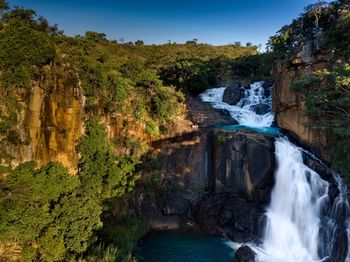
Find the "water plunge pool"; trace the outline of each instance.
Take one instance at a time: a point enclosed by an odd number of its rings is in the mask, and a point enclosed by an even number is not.
[[[211,237],[198,233],[188,232],[184,233],[174,232],[164,232],[160,233],[154,233],[147,236],[141,240],[136,250],[136,256],[140,261],[149,262],[230,262],[234,261],[234,256],[233,249],[229,246],[228,241],[220,237]]]

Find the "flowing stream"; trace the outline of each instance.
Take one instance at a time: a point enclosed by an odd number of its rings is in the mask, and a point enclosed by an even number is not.
[[[334,175],[332,184],[324,180],[314,171],[304,164],[303,154],[308,154],[314,158],[310,153],[294,145],[285,137],[278,137],[275,142],[277,165],[275,173],[275,183],[271,197],[271,201],[267,209],[265,231],[261,245],[250,244],[251,248],[257,253],[257,260],[263,262],[301,262],[324,261],[332,255],[337,246],[343,245],[344,249],[349,248],[345,262],[350,262],[350,210],[348,194],[348,189],[342,183],[338,176]],[[235,106],[223,102],[225,88],[218,88],[210,89],[201,95],[202,100],[211,103],[215,108],[228,110],[233,118],[237,120],[241,126],[257,129],[271,127],[274,117],[271,106],[271,96],[266,98],[262,82],[258,82],[251,85],[250,89],[244,91],[244,96]],[[267,104],[271,110],[263,115],[258,115],[252,110],[256,104]],[[338,257],[333,261],[341,262]],[[334,184],[336,188],[329,192]]]

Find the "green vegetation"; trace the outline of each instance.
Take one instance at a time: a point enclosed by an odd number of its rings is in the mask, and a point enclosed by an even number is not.
[[[133,172],[136,160],[127,155],[123,156],[117,156],[115,150],[110,142],[108,141],[106,132],[104,126],[99,123],[97,119],[93,119],[86,123],[86,130],[85,134],[82,138],[78,148],[81,154],[81,158],[79,166],[79,174],[82,180],[82,188],[85,194],[98,198],[98,201],[102,201],[114,197],[120,197],[127,191],[131,191],[134,184]]]
[[[98,257],[105,256],[107,261],[131,261],[133,248],[137,241],[147,230],[147,223],[141,217],[130,217],[126,218],[121,214],[117,214],[108,220],[110,210],[117,198],[121,198],[127,191],[131,191],[134,185],[135,176],[133,172],[137,160],[128,155],[122,156],[116,154],[116,150],[108,140],[104,126],[94,118],[86,124],[86,134],[81,140],[79,147],[81,155],[80,170],[77,176],[68,175],[68,170],[58,163],[52,163],[37,169],[34,162],[30,162],[20,165],[16,169],[2,168],[2,173],[6,175],[0,181],[0,228],[1,232],[0,241],[20,244],[22,251],[22,258],[26,261],[65,261],[72,259],[87,251],[82,260],[93,261]],[[115,260],[107,260],[112,255]]]
[[[257,47],[250,44],[243,46],[239,43],[223,46],[200,44],[194,39],[185,44],[145,45],[141,40],[125,44],[109,41],[104,33],[88,32],[82,36],[68,37],[55,25],[51,26],[45,18],[37,16],[35,12],[17,7],[10,9],[6,1],[0,0],[0,144],[13,147],[30,142],[24,141],[18,131],[25,128],[23,123],[32,93],[32,87],[38,83],[42,89],[48,76],[75,89],[82,89],[85,97],[85,133],[81,138],[77,147],[80,157],[77,175],[72,175],[59,163],[49,163],[39,168],[33,161],[15,167],[0,167],[0,245],[20,246],[20,256],[25,261],[135,261],[132,252],[137,241],[149,229],[145,218],[127,213],[124,207],[115,213],[115,206],[127,201],[127,196],[137,187],[136,193],[145,192],[155,198],[162,189],[159,172],[161,157],[146,154],[150,141],[170,132],[177,117],[184,113],[185,94],[197,94],[207,88],[237,77],[257,78],[268,75],[269,55],[257,55]],[[141,172],[145,176],[138,182]],[[1,148],[1,158],[6,147]]]
[[[271,73],[272,68],[276,58],[275,52],[265,52],[265,53],[248,56],[243,57],[234,61],[231,68],[234,77],[241,80],[246,80],[247,82],[256,81],[267,80],[272,78]]]
[[[0,238],[1,242],[18,242],[22,248],[22,258],[26,261],[36,261],[40,260],[51,261],[58,261],[68,257],[72,254],[85,251],[92,241],[93,231],[101,226],[100,217],[101,209],[96,208],[96,204],[93,199],[86,195],[80,194],[78,189],[81,185],[78,176],[68,176],[68,170],[58,163],[53,163],[39,169],[36,169],[34,162],[28,162],[17,167],[9,172],[5,179],[0,180],[0,229],[1,233]]]

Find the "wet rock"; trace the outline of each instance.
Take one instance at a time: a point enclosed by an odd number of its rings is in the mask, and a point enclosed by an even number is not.
[[[242,96],[242,92],[241,83],[239,82],[233,82],[230,86],[225,89],[223,97],[223,101],[227,103],[227,104],[234,105],[238,103],[241,100]]]
[[[321,239],[319,248],[320,256],[321,257],[329,257],[323,261],[329,262],[334,262],[345,261],[348,251],[349,248],[346,228],[343,226],[336,228],[333,232],[327,232],[327,226],[325,227],[321,227],[320,230],[320,235]],[[331,250],[327,249],[329,248],[329,238],[326,236],[329,236],[329,233],[332,233],[333,243],[331,246]]]
[[[235,256],[238,261],[239,262],[254,262],[255,260],[256,253],[249,247],[245,245],[241,247],[235,252]]]
[[[239,123],[234,119],[233,119],[228,111],[223,109],[214,109],[210,103],[203,102],[200,98],[188,98],[187,103],[189,110],[189,119],[194,123],[200,127],[204,128],[209,127],[216,125],[233,125]]]
[[[249,108],[252,110],[257,114],[259,115],[263,115],[266,114],[271,111],[271,109],[269,105],[265,104],[255,104],[257,105],[253,105]]]

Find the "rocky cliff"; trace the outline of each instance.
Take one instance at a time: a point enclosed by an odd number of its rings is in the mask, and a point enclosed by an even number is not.
[[[204,103],[197,99],[190,99],[188,104],[189,110],[189,119],[192,123],[192,129],[176,137],[164,139],[160,141],[154,142],[155,149],[163,154],[160,180],[161,186],[160,191],[153,195],[146,192],[140,192],[133,195],[131,207],[136,212],[151,217],[153,229],[179,229],[186,225],[196,225],[206,233],[221,235],[230,224],[230,231],[234,239],[246,239],[254,234],[249,230],[242,235],[244,230],[240,227],[252,227],[256,233],[257,216],[263,215],[262,205],[268,203],[270,192],[274,183],[273,174],[275,164],[274,149],[274,138],[250,131],[230,131],[218,128],[218,124],[233,124],[237,123],[224,111],[213,109],[210,104]],[[255,221],[252,225],[244,224],[247,216],[251,217],[251,221]],[[220,223],[222,215],[227,218],[227,223]]]
[[[19,105],[17,124],[13,127],[9,133],[12,139],[9,139],[9,135],[0,139],[2,149],[1,160],[2,164],[9,164],[16,165],[19,163],[27,161],[37,161],[40,166],[50,161],[57,161],[61,162],[71,170],[75,171],[77,167],[78,157],[75,147],[78,140],[83,132],[83,116],[84,98],[82,89],[73,71],[63,67],[57,66],[45,66],[38,81],[32,81],[25,94],[18,97]]]
[[[273,110],[275,111],[277,123],[280,127],[290,131],[299,141],[306,144],[320,157],[328,161],[330,160],[328,144],[329,136],[324,132],[312,128],[308,125],[309,119],[306,113],[305,96],[301,93],[297,93],[291,90],[291,86],[299,79],[306,77],[319,70],[331,67],[334,63],[332,55],[332,52],[320,49],[320,37],[315,37],[315,39],[308,41],[294,51],[290,56],[288,61],[278,61],[274,68],[274,73],[276,82],[273,91]]]

